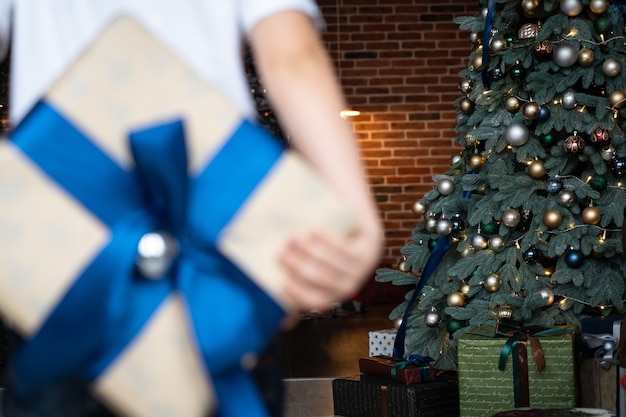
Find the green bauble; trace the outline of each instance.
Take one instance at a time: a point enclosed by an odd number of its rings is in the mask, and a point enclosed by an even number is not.
[[[458,320],[453,318],[449,318],[446,325],[446,330],[447,328],[448,332],[453,333],[459,330],[465,326],[465,325],[464,321]]]
[[[514,81],[519,82],[523,80],[525,76],[525,71],[522,65],[518,63],[517,63],[511,66],[509,73],[511,77]]]
[[[590,181],[589,184],[592,188],[598,191],[602,191],[606,189],[608,184],[608,181],[606,177],[602,175],[594,175]]]
[[[494,222],[489,222],[491,223],[484,224],[482,230],[484,233],[488,235],[495,234],[498,229],[498,224]]]
[[[434,250],[437,245],[437,240],[435,239],[429,239],[428,243],[428,247],[431,251]]]
[[[550,147],[557,143],[558,141],[557,135],[553,133],[549,133],[545,135],[540,137],[539,138],[540,143],[545,147]]]
[[[611,21],[608,17],[602,16],[601,16],[596,19],[594,23],[594,27],[596,31],[602,34],[606,34],[610,33],[612,29],[612,25]]]

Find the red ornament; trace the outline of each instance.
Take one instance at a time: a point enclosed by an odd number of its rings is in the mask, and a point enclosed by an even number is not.
[[[574,134],[568,137],[565,141],[565,150],[567,154],[571,156],[576,154],[585,149],[586,143],[582,137],[578,136],[575,131]]]
[[[551,42],[547,40],[544,40],[534,45],[533,53],[536,58],[543,61],[550,60],[552,57],[553,50],[554,48]]]
[[[590,138],[591,145],[598,147],[604,147],[610,144],[610,137],[609,133],[606,129],[602,128],[597,128],[592,134]]]

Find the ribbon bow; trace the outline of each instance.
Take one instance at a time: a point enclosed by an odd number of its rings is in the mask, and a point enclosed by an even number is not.
[[[110,231],[110,239],[95,258],[91,259],[36,333],[22,344],[9,365],[16,376],[16,390],[24,396],[66,375],[80,375],[88,382],[97,381],[127,348],[166,301],[173,297],[183,299],[190,328],[202,358],[205,373],[210,375],[219,404],[219,416],[266,416],[253,381],[240,362],[247,354],[260,352],[285,312],[215,248],[215,241],[238,207],[281,155],[282,149],[275,141],[259,137],[266,134],[244,120],[226,144],[206,167],[196,177],[189,177],[183,121],[176,120],[129,133],[129,142],[135,165],[134,171],[122,168],[50,105],[44,101],[38,104],[10,136],[14,144]],[[138,271],[138,246],[142,238],[157,231],[166,244],[168,256],[151,279]],[[242,171],[237,178],[228,178],[222,174],[225,165],[234,159],[239,160]],[[252,145],[255,154],[248,152]],[[265,145],[257,146],[262,139]]]
[[[609,369],[613,364],[617,363],[617,357],[619,342],[617,338],[610,334],[594,334],[584,333],[581,335],[583,342],[587,348],[594,351],[594,359],[600,359],[600,364],[602,368]]]
[[[425,357],[416,354],[412,354],[406,359],[398,362],[392,366],[391,371],[391,375],[394,381],[398,381],[397,373],[398,369],[404,369],[410,365],[425,367],[431,367],[430,363],[434,360],[429,357]],[[424,381],[430,380],[430,369],[426,372],[420,372],[421,376]]]

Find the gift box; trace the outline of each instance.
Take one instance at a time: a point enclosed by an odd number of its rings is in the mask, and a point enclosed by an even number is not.
[[[609,317],[591,317],[581,320],[581,350],[583,354],[579,367],[580,393],[581,406],[602,408],[614,412],[619,417],[624,417],[626,410],[626,401],[620,379],[624,374],[624,368],[620,367],[619,354],[619,347],[622,342],[621,337],[623,316],[611,316]]]
[[[387,329],[372,331],[369,332],[369,357],[380,356],[393,356],[394,345],[397,333],[397,329]],[[405,351],[407,344],[405,341]]]
[[[458,387],[455,383],[438,381],[420,384],[406,385],[379,378],[363,375],[334,379],[332,383],[333,393],[334,415],[344,417],[459,417]]]
[[[494,328],[479,327],[459,338],[458,344],[458,365],[460,413],[464,417],[482,417],[489,416],[499,411],[521,407],[552,408],[571,408],[577,405],[577,388],[575,352],[575,329],[570,327],[543,329],[522,329],[496,335]]]
[[[0,229],[0,311],[25,339],[9,364],[25,396],[73,371],[89,383],[91,392],[120,414],[131,417],[147,417],[159,415],[205,416],[218,406],[229,415],[264,415],[256,386],[245,365],[254,361],[293,304],[282,290],[288,276],[277,260],[279,253],[293,235],[320,229],[343,235],[353,230],[355,217],[344,203],[296,153],[282,148],[276,139],[251,122],[214,86],[209,85],[132,18],[122,16],[114,20],[73,63],[0,146]]]
[[[397,382],[401,382],[405,384],[413,384],[433,381],[436,377],[436,371],[433,365],[430,364],[428,359],[415,355],[413,355],[406,359],[400,359],[387,356],[378,356],[359,359],[359,366],[360,372],[366,375],[387,379]]]

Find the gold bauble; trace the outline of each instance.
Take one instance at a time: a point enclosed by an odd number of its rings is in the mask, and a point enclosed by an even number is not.
[[[484,279],[483,286],[486,290],[490,292],[494,292],[498,290],[502,284],[502,281],[499,275],[495,273],[491,273],[493,274],[490,274]]]
[[[423,204],[418,200],[413,204],[412,209],[413,213],[416,215],[421,216],[425,214],[428,208],[428,206],[424,204]]]
[[[578,64],[584,67],[588,67],[592,65],[594,61],[594,57],[595,57],[593,50],[584,47],[579,51],[578,58]]]
[[[546,172],[543,161],[539,160],[534,160],[528,167],[528,171],[530,176],[536,179],[539,179],[543,177],[546,173]]]
[[[592,206],[585,208],[582,213],[582,219],[585,224],[595,225],[599,223],[601,219],[601,214],[600,210],[596,207],[590,207]]]
[[[456,291],[458,292],[453,292],[448,295],[446,300],[449,307],[461,307],[465,304],[465,300],[464,295],[460,292]]]
[[[522,5],[522,10],[525,16],[529,17],[534,16],[540,4],[538,0],[522,0],[521,7]]]
[[[594,13],[596,14],[600,14],[604,13],[607,9],[608,8],[608,4],[606,0],[590,0],[589,5],[590,10]]]
[[[505,107],[508,111],[512,112],[517,111],[520,107],[520,103],[517,97],[513,96],[508,96],[505,102]]]
[[[460,252],[460,256],[461,258],[465,258],[475,252],[475,250],[472,246],[468,246]]]
[[[504,320],[509,319],[511,318],[513,313],[513,309],[511,306],[507,305],[503,305],[495,309],[494,312],[498,320]]]
[[[475,154],[469,157],[468,166],[473,170],[477,171],[481,169],[484,165],[485,160],[483,156],[479,154]]]
[[[546,225],[551,228],[555,228],[561,225],[562,221],[563,220],[562,215],[559,210],[553,209],[552,209],[545,212],[543,220]]]
[[[406,259],[403,259],[398,265],[398,270],[402,272],[409,272],[409,268],[407,264],[406,263]]]
[[[522,113],[523,115],[526,119],[531,121],[537,119],[539,115],[541,108],[538,103],[534,102],[527,102],[522,108]]]
[[[483,65],[483,60],[482,53],[478,53],[473,59],[471,63],[471,66],[476,70],[480,70]]]
[[[460,101],[459,106],[460,110],[465,114],[470,114],[473,112],[474,108],[474,104],[469,98],[465,97]]]
[[[609,104],[613,107],[617,109],[621,109],[626,103],[625,104],[626,98],[626,94],[622,91],[618,90],[614,90],[616,91],[611,92],[608,97]]]
[[[463,281],[461,284],[460,288],[460,292],[463,294],[468,294],[471,289],[470,285]]]

